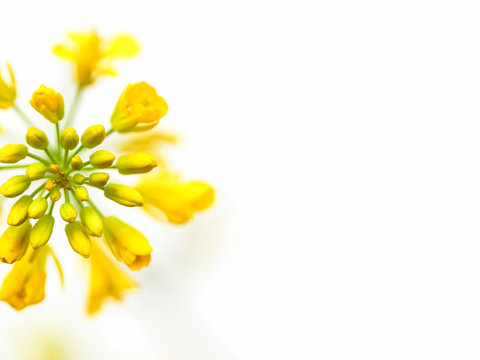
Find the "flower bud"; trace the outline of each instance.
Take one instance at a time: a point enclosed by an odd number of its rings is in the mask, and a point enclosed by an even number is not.
[[[25,253],[28,247],[29,241],[29,237],[31,229],[32,228],[30,222],[26,221],[22,225],[18,226],[11,226],[7,228],[0,238],[0,261],[10,264],[21,259]]]
[[[37,128],[33,127],[29,127],[25,136],[26,142],[32,147],[36,149],[43,150],[47,148],[49,144],[49,141],[47,135],[41,130]]]
[[[27,190],[31,183],[30,179],[24,175],[16,175],[7,180],[5,183],[0,186],[0,193],[6,197],[11,198],[15,197],[21,194]]]
[[[79,175],[78,173],[73,176],[73,180],[76,184],[81,185],[85,182],[86,177],[84,175],[80,174]]]
[[[65,226],[65,231],[69,242],[73,250],[79,254],[85,257],[89,257],[91,250],[91,241],[88,235],[79,221],[74,222],[70,223]]]
[[[44,215],[48,208],[48,203],[46,199],[42,197],[39,197],[32,201],[28,209],[28,215],[30,218],[37,219]]]
[[[108,173],[100,172],[96,172],[91,174],[90,173],[89,179],[90,185],[101,188],[105,186],[107,183],[109,179],[109,175]]]
[[[85,207],[81,209],[80,214],[81,221],[85,229],[89,235],[97,237],[101,237],[103,230],[103,223],[101,218],[97,212],[93,208],[89,207]]]
[[[30,101],[31,106],[38,112],[51,122],[55,124],[62,120],[64,116],[64,101],[62,95],[54,90],[43,85],[34,92]]]
[[[52,202],[56,202],[57,201],[61,198],[61,194],[59,190],[57,189],[53,189],[50,193],[50,198]]]
[[[47,214],[44,215],[36,222],[31,231],[30,238],[30,243],[34,249],[38,248],[46,244],[50,238],[53,230],[54,224],[54,216]]]
[[[60,143],[63,149],[67,150],[71,150],[75,149],[79,142],[79,137],[74,128],[70,127],[63,130],[60,135]]]
[[[45,186],[44,186],[47,191],[49,191],[53,190],[53,189],[55,185],[53,181],[53,180],[50,179],[46,181]]]
[[[47,170],[47,168],[44,164],[40,163],[36,163],[27,167],[26,171],[26,175],[30,180],[34,180],[41,179],[45,174]]]
[[[146,153],[134,153],[136,154],[123,155],[117,159],[116,166],[120,174],[128,175],[131,174],[139,174],[146,173],[150,171],[158,165],[157,161],[153,155]]]
[[[70,223],[75,221],[77,217],[77,212],[74,206],[70,203],[65,203],[61,205],[60,210],[60,214],[63,220]]]
[[[104,196],[122,205],[130,207],[139,206],[143,206],[143,198],[141,194],[135,189],[125,185],[119,184],[115,184],[109,183],[105,188],[104,192]]]
[[[106,168],[112,165],[115,159],[115,155],[114,155],[110,152],[106,150],[99,150],[90,155],[90,156],[89,160],[91,165],[97,168],[102,168],[100,169]]]
[[[79,155],[75,155],[72,159],[70,163],[71,166],[73,170],[79,170],[83,168],[83,162]]]
[[[0,149],[0,162],[3,163],[7,163],[12,164],[24,159],[27,155],[28,151],[28,149],[25,145],[19,144],[9,144],[7,145],[6,145]]]
[[[9,72],[10,80],[10,84],[7,83],[0,73],[0,109],[7,109],[13,106],[15,102],[16,96],[16,88],[14,75],[12,69],[7,62],[7,67]]]
[[[155,88],[145,82],[141,82],[128,85],[120,97],[117,103],[111,118],[111,123],[114,130],[121,133],[136,131],[143,131],[148,130],[156,126],[161,118],[168,112],[168,106],[165,100],[157,94]]]
[[[81,137],[81,141],[83,146],[90,149],[95,147],[101,144],[104,140],[106,136],[105,129],[103,125],[93,125],[86,129],[86,130]]]
[[[16,202],[12,207],[7,218],[7,223],[12,226],[16,226],[20,225],[26,221],[28,217],[28,211],[29,207],[33,200],[31,196],[25,195],[18,200]]]
[[[86,188],[82,186],[80,186],[75,189],[75,196],[78,201],[87,201],[89,198],[88,192]]]
[[[58,173],[60,169],[59,165],[55,164],[50,164],[49,167],[49,171],[53,174],[54,174]]]

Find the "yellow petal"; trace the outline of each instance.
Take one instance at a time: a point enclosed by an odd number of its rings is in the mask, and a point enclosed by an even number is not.
[[[59,45],[61,44],[54,46],[53,51],[54,54],[61,58],[68,60],[72,60],[76,59],[76,54],[70,49],[63,45]]]
[[[140,48],[138,43],[132,36],[125,34],[120,34],[115,37],[111,42],[107,48],[105,56],[116,57],[130,57],[134,56],[139,52]]]

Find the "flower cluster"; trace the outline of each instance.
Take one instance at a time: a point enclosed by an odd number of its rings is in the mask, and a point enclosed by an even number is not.
[[[77,91],[65,121],[65,103],[61,94],[43,85],[33,93],[29,104],[56,129],[56,139],[52,142],[40,127],[35,125],[16,104],[16,89],[12,68],[8,66],[11,80],[9,84],[0,76],[0,109],[12,108],[29,126],[25,136],[26,144],[9,144],[0,149],[1,170],[15,169],[23,172],[11,177],[0,186],[0,194],[7,198],[18,198],[9,210],[7,219],[8,227],[0,237],[0,261],[14,266],[4,280],[0,290],[0,298],[18,310],[43,301],[46,276],[45,269],[47,258],[52,257],[62,275],[61,264],[50,245],[57,212],[65,223],[64,231],[71,248],[90,262],[90,293],[87,305],[87,313],[96,313],[107,298],[121,299],[124,291],[136,287],[135,281],[113,262],[114,257],[132,270],[140,270],[150,264],[152,248],[147,238],[138,230],[115,216],[106,216],[89,195],[89,188],[100,189],[106,198],[118,204],[129,207],[140,207],[157,217],[160,212],[166,220],[174,224],[182,224],[192,219],[195,212],[207,209],[215,200],[212,186],[200,181],[181,181],[177,174],[165,167],[163,159],[156,154],[138,149],[118,157],[108,149],[102,148],[105,139],[115,133],[132,134],[135,139],[133,144],[152,144],[152,133],[147,132],[155,127],[168,111],[168,105],[152,86],[144,82],[127,85],[114,107],[110,121],[112,127],[106,130],[103,125],[93,124],[80,134],[71,126],[84,89],[106,74],[113,75],[112,58],[136,55],[139,47],[131,36],[121,35],[110,41],[104,41],[94,32],[70,34],[73,46],[58,45],[54,49],[55,54],[73,62]],[[138,184],[133,187],[110,181],[110,171],[123,175],[140,175]]]

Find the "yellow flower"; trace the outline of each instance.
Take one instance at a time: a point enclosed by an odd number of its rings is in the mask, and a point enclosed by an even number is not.
[[[16,88],[14,75],[12,69],[7,62],[7,67],[9,72],[10,80],[10,84],[7,83],[0,73],[0,109],[7,109],[13,106],[16,98]]]
[[[144,200],[144,209],[154,217],[158,217],[159,211],[162,212],[170,223],[182,224],[187,222],[194,217],[195,212],[205,210],[213,204],[215,196],[213,187],[206,183],[201,181],[192,181],[184,182],[178,180],[178,175],[169,171],[165,171],[147,176],[143,176],[136,188],[142,195]]]
[[[68,36],[70,43],[65,45],[61,44],[56,45],[53,50],[56,55],[73,63],[75,68],[75,73],[78,86],[81,87],[93,84],[98,78],[104,75],[116,75],[116,71],[112,66],[112,61],[117,58],[124,57],[131,57],[137,54],[139,50],[139,45],[133,37],[125,34],[119,35],[109,41],[99,37],[95,30],[86,32],[69,32]]]
[[[103,218],[104,227],[103,232],[106,241],[112,250],[116,257],[124,261],[131,270],[139,270],[144,267],[148,266],[151,259],[151,252],[153,251],[146,237],[136,229],[117,218],[112,216]]]
[[[9,226],[5,231],[0,238],[0,261],[10,264],[19,260],[22,258],[27,250],[29,243],[29,237],[32,226],[28,221],[18,226]]]
[[[27,306],[39,303],[44,299],[46,273],[45,268],[46,262],[46,258],[49,248],[44,247],[37,250],[29,249],[24,257],[13,266],[12,270],[8,273],[3,282],[0,291],[0,300],[4,301],[8,303],[17,310],[21,310]]]
[[[119,269],[101,248],[92,241],[92,246],[90,258],[90,273],[89,296],[87,302],[87,313],[91,315],[97,312],[101,307],[106,299],[110,297],[116,300],[121,300],[125,291],[136,288],[136,283],[128,274]]]
[[[157,94],[155,88],[145,82],[128,85],[120,97],[117,103],[111,118],[111,123],[114,130],[121,133],[143,131],[149,130],[156,126],[161,118],[167,114],[168,106],[165,100]]]
[[[62,120],[64,116],[64,101],[62,95],[54,90],[45,86],[46,85],[41,85],[41,87],[34,92],[30,101],[31,106],[38,112],[51,122],[55,124]]]

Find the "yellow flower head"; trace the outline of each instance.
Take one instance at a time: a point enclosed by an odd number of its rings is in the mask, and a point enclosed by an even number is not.
[[[101,248],[92,242],[92,246],[90,260],[90,274],[89,295],[87,303],[87,314],[95,314],[101,307],[107,298],[112,298],[116,300],[121,300],[125,291],[133,289],[137,286],[134,280],[126,273],[118,268]]]
[[[45,294],[44,290],[45,286],[46,273],[45,268],[48,249],[46,247],[36,250],[30,248],[26,255],[20,261],[16,262],[12,269],[5,278],[0,289],[0,300],[4,301],[8,303],[17,310],[21,310],[27,306],[39,303],[44,299]]]
[[[215,196],[213,187],[206,183],[201,181],[190,181],[186,182],[178,180],[178,175],[169,171],[162,171],[162,172],[142,177],[136,188],[143,196],[145,210],[155,217],[159,216],[159,211],[164,214],[169,222],[175,224],[182,224],[187,222],[193,218],[195,212],[205,210],[213,204]]]
[[[45,85],[41,85],[41,87],[34,92],[30,101],[31,106],[38,112],[51,122],[55,124],[62,120],[64,116],[64,101],[62,95],[51,88],[47,88]]]
[[[165,116],[168,110],[168,106],[165,100],[157,94],[155,88],[145,82],[129,84],[120,97],[111,118],[111,123],[113,128],[120,133],[144,131],[149,130],[156,126],[161,118]]]
[[[13,106],[16,98],[16,88],[14,75],[12,69],[7,62],[7,67],[9,72],[10,84],[8,84],[2,76],[0,71],[0,109],[7,109]]]
[[[112,66],[112,61],[117,58],[126,57],[131,57],[137,54],[139,50],[139,45],[133,37],[125,34],[119,35],[110,40],[105,40],[98,35],[96,31],[91,31],[87,32],[72,32],[68,34],[69,44],[57,44],[53,50],[56,55],[73,63],[75,70],[76,80],[79,87],[82,87],[93,84],[98,78],[104,75],[115,75],[116,71]]]

